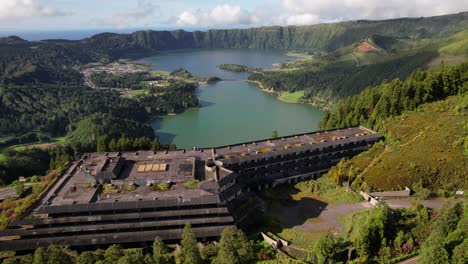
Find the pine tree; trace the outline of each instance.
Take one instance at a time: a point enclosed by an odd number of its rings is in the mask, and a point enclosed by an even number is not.
[[[78,256],[76,264],[92,264],[96,263],[99,259],[98,258],[94,253],[95,252],[89,251],[84,251]]]
[[[163,264],[170,263],[170,255],[169,250],[162,240],[158,237],[156,237],[154,242],[153,245],[153,257],[155,264]]]
[[[140,139],[140,149],[143,150],[150,150],[151,148],[151,142],[149,138],[147,137],[143,137],[141,138]]]
[[[128,249],[126,250],[125,251],[124,256],[119,259],[117,263],[118,264],[130,264],[145,263],[145,259],[142,253],[141,249]]]
[[[33,264],[42,264],[47,262],[46,250],[44,248],[40,247],[35,250],[33,260]]]
[[[156,136],[151,144],[151,150],[154,151],[158,151],[160,148],[159,138],[157,137]]]
[[[143,149],[141,147],[141,139],[143,138],[135,138],[133,141],[132,149],[133,148],[135,150],[139,150]]]
[[[123,133],[117,142],[117,150],[120,151],[125,151],[126,149],[128,144],[128,140],[125,134],[124,135]]]
[[[197,244],[196,237],[194,233],[191,228],[191,224],[186,224],[183,231],[181,244],[182,246],[182,256],[181,254],[182,262],[184,264],[200,264],[203,262],[202,261]]]
[[[104,254],[105,259],[105,263],[114,264],[124,255],[123,251],[120,245],[113,245],[108,248],[107,249]]]
[[[117,143],[115,139],[111,139],[111,141],[109,143],[109,148],[108,146],[109,151],[117,151]]]
[[[97,140],[97,152],[104,152],[108,151],[107,144],[107,137],[105,136],[100,136]]]
[[[223,230],[220,241],[218,254],[212,263],[219,264],[234,264],[255,263],[256,259],[255,255],[252,249],[254,247],[241,230],[236,231],[232,228],[228,227]]]
[[[67,253],[68,249],[67,247],[55,245],[51,245],[46,249],[47,263],[51,264],[73,263],[74,262],[72,257]]]

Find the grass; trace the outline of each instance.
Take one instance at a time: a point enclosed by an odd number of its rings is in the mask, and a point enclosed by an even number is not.
[[[424,105],[419,110],[407,113],[387,121],[384,126],[386,133],[386,142],[374,145],[370,150],[362,153],[343,163],[346,172],[352,164],[357,179],[353,182],[353,186],[366,190],[401,190],[406,186],[411,188],[415,183],[421,182],[423,186],[433,191],[444,190],[450,191],[467,188],[468,183],[466,179],[468,146],[468,94],[461,96],[452,96],[445,100]]]
[[[0,150],[0,160],[4,159],[7,157],[5,155],[1,153],[3,151],[7,149],[12,149],[16,151],[22,151],[33,148],[37,148],[45,150],[45,149],[52,148],[57,146],[61,146],[65,144],[65,136],[61,137],[59,137],[53,138],[51,142],[47,142],[43,143],[40,142],[23,144],[18,145],[14,145],[7,147],[4,148]]]
[[[159,76],[169,76],[170,72],[161,70],[152,70],[151,72],[152,76],[156,77]]]
[[[151,92],[147,89],[138,89],[136,90],[129,90],[129,93],[133,95],[147,95]]]
[[[287,184],[278,186],[271,189],[265,190],[259,194],[260,198],[268,205],[266,212],[263,216],[263,230],[269,231],[291,242],[304,249],[311,249],[312,242],[327,233],[328,229],[324,228],[317,229],[326,219],[322,218],[320,214],[313,213],[316,208],[335,204],[344,204],[360,202],[363,199],[358,195],[351,192],[346,192],[344,188],[337,187],[329,177],[323,177],[318,180],[312,180],[300,182],[292,186]],[[298,216],[304,218],[293,224],[289,223],[288,214],[296,215],[298,211],[303,210],[309,216]]]
[[[300,52],[296,52],[292,51],[290,53],[289,51],[286,55],[291,57],[295,57],[301,59],[313,59],[313,55],[308,54]]]
[[[467,30],[460,32],[450,37],[445,41],[444,42],[443,46],[438,51],[444,54],[455,55],[468,55],[468,30]]]
[[[300,90],[302,91],[292,92],[294,93],[286,92],[281,92],[280,96],[279,94],[279,99],[282,101],[289,103],[299,103],[301,98],[304,96],[304,90]]]

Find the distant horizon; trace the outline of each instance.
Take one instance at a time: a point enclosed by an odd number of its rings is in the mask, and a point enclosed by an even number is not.
[[[98,34],[105,33],[128,34],[138,31],[147,31],[145,30],[162,31],[166,30],[169,31],[182,30],[190,32],[197,31],[241,29],[257,28],[262,27],[269,27],[280,26],[285,27],[285,25],[267,25],[263,26],[259,25],[242,25],[238,26],[176,26],[140,27],[120,29],[107,27],[108,28],[96,28],[82,29],[76,28],[72,29],[28,30],[0,29],[0,37],[16,36],[29,41],[37,41],[49,39],[55,39],[78,40],[90,37]],[[399,19],[408,19],[421,18],[419,17],[409,17],[403,17],[383,19],[357,19],[338,21],[325,21],[320,23],[307,25],[298,25],[301,26],[309,26],[323,24],[330,24],[363,20],[372,21],[379,21]],[[468,12],[468,10],[453,13],[449,13],[441,15],[427,16],[422,16],[426,18],[429,17],[445,16],[459,14]]]
[[[359,20],[381,20],[411,17],[427,17],[458,13],[464,11],[468,11],[466,4],[458,0],[422,0],[414,2],[403,0],[382,1],[370,0],[259,0],[255,1],[239,0],[232,3],[218,0],[202,0],[198,1],[188,0],[171,1],[167,0],[134,0],[124,1],[102,0],[61,1],[53,0],[3,0],[0,6],[0,32],[9,33],[25,33],[51,31],[67,32],[81,30],[91,31],[95,32],[104,29],[118,32],[144,28],[197,30],[214,29],[245,28],[269,26],[297,26],[336,22]]]

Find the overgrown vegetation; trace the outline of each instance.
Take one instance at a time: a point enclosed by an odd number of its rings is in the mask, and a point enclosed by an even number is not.
[[[467,160],[467,137],[466,118],[468,114],[468,94],[452,96],[445,100],[426,104],[416,111],[408,112],[385,121],[382,125],[382,130],[386,137],[385,141],[375,145],[369,150],[341,163],[330,171],[328,175],[333,175],[339,182],[346,182],[349,178],[354,188],[366,191],[379,190],[401,190],[408,187],[416,191],[416,195],[426,199],[432,194],[443,196],[453,194],[455,190],[464,190],[468,187],[467,176],[468,167]]]
[[[200,181],[195,179],[191,179],[183,183],[183,186],[189,189],[194,189],[198,188],[199,182]]]
[[[10,222],[15,219],[22,217],[27,210],[38,200],[40,196],[53,181],[63,172],[67,165],[62,164],[62,166],[52,171],[46,176],[41,180],[36,177],[32,184],[32,193],[25,197],[15,200],[9,200],[7,199],[0,203],[0,229],[5,229]],[[20,186],[23,184],[16,181],[13,185]]]
[[[36,175],[45,175],[48,171],[60,168],[63,164],[76,158],[73,149],[66,147],[56,147],[51,149],[43,150],[36,148],[26,149],[19,151],[8,149],[3,152],[4,156],[2,160],[0,160],[0,185],[7,185],[15,181],[20,176],[30,177]]]

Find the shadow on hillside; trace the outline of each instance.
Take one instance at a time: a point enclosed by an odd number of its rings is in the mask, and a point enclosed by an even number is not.
[[[293,195],[297,194],[301,191],[292,185],[282,185],[275,188],[270,189],[263,192],[259,195],[265,202],[267,206],[265,216],[264,227],[274,233],[278,233],[282,231],[282,229],[291,228],[302,225],[312,218],[318,217],[326,208],[328,204],[322,201],[309,197],[304,197],[293,199]]]

